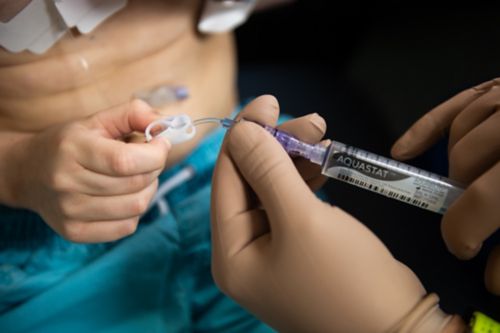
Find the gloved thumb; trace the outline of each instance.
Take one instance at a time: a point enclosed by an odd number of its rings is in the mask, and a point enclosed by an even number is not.
[[[308,206],[317,199],[300,175],[288,154],[275,138],[262,127],[252,121],[242,121],[231,129],[228,139],[228,150],[234,162],[245,179],[256,193],[265,209],[271,221],[287,221],[289,216],[307,218],[309,211]]]

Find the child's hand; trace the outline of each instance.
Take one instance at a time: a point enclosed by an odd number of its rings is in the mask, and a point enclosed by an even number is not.
[[[449,161],[450,177],[468,185],[465,192],[448,210],[443,218],[441,226],[443,237],[449,250],[459,258],[470,259],[478,253],[484,241],[500,228],[500,206],[498,202],[500,195],[500,79],[495,79],[464,91],[440,105],[419,119],[394,145],[392,153],[396,158],[405,159],[414,157],[427,149],[449,130]],[[485,276],[486,285],[491,292],[500,295],[500,245],[490,255]]]
[[[51,227],[65,238],[77,242],[102,242],[115,240],[128,235],[135,231],[140,215],[144,213],[157,188],[157,177],[164,168],[170,146],[168,142],[158,137],[150,143],[126,143],[120,140],[134,131],[143,131],[148,124],[159,117],[147,104],[141,101],[134,101],[109,110],[103,111],[83,120],[57,126],[30,137],[20,145],[22,159],[19,163],[18,178],[18,205],[37,211]]]

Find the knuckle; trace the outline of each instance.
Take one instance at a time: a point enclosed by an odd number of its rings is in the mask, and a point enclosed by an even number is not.
[[[131,173],[134,170],[136,163],[132,157],[123,149],[116,149],[110,157],[111,161],[110,162],[111,168],[114,173],[122,175]]]
[[[462,122],[461,118],[459,114],[452,122],[450,128],[450,138],[454,138],[455,143],[458,139],[459,138],[463,137],[465,133],[468,129],[469,128],[467,124],[463,121]]]
[[[454,178],[459,181],[464,181],[464,176],[467,170],[468,166],[469,159],[469,155],[465,153],[461,147],[463,145],[459,142],[452,147],[449,153],[449,161],[450,175]]]
[[[132,214],[135,215],[140,215],[144,213],[147,209],[149,205],[149,197],[141,196],[140,196],[135,200],[134,200],[131,206]]]
[[[82,125],[77,123],[69,123],[60,129],[55,136],[53,145],[58,148],[58,151],[71,153],[74,149],[74,145],[75,137],[77,137],[82,130]]]
[[[68,222],[63,224],[62,232],[61,232],[63,237],[68,240],[74,242],[79,243],[84,242],[86,241],[84,235],[83,236],[84,223],[74,222]]]
[[[58,172],[54,172],[56,173],[51,174],[48,179],[48,183],[49,187],[57,191],[58,192],[66,192],[69,188],[66,175],[62,173]]]
[[[76,207],[73,199],[72,199],[68,196],[62,196],[59,201],[59,208],[58,206],[61,215],[68,218],[73,216],[76,215]]]
[[[141,175],[135,175],[128,178],[128,185],[127,183],[128,188],[134,189],[138,189],[143,188],[149,184],[150,180],[150,179],[149,175],[143,174],[139,174]]]
[[[138,225],[138,219],[131,219],[122,223],[120,233],[121,236],[124,237],[132,234],[136,232]]]
[[[149,105],[144,101],[140,99],[134,98],[135,99],[131,100],[129,106],[130,110],[135,111],[141,111],[145,110],[150,109]]]

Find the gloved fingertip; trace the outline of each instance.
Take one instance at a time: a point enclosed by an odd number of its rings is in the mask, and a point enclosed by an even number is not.
[[[257,100],[269,104],[270,107],[279,111],[279,103],[277,99],[274,95],[268,94],[260,96],[255,100]]]
[[[323,117],[321,117],[318,113],[314,113],[309,116],[309,121],[314,128],[321,134],[324,135],[326,131],[327,126],[326,122]]]
[[[406,138],[402,137],[393,145],[390,152],[392,157],[397,159],[399,160],[403,160],[409,158],[409,152],[408,147],[406,143]]]
[[[330,146],[330,145],[332,142],[332,140],[328,139],[327,139],[320,141],[320,143],[319,144],[324,147],[326,147]]]
[[[489,81],[484,82],[472,88],[472,90],[476,91],[478,93],[482,93],[486,92],[491,89],[496,87],[499,83],[500,85],[500,78],[496,78]]]
[[[467,244],[462,244],[458,249],[452,248],[449,247],[450,250],[458,259],[463,260],[469,260],[475,257],[480,251],[482,247],[482,243],[477,244],[473,245]]]

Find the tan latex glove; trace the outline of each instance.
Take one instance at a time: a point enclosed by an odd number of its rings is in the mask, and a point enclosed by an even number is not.
[[[483,241],[493,234],[500,226],[500,79],[495,79],[464,91],[438,106],[418,120],[393,146],[392,155],[399,159],[407,159],[417,156],[436,142],[445,132],[449,130],[449,171],[450,177],[467,185],[466,191],[448,210],[443,217],[441,227],[443,238],[449,250],[459,258],[469,259],[475,256],[481,248]],[[500,295],[500,246],[497,245],[490,254],[485,274],[485,282],[488,289],[493,293]]]
[[[427,332],[440,332],[450,318],[438,309],[436,296],[424,297],[426,292],[413,272],[393,257],[379,239],[361,223],[345,212],[318,199],[308,186],[307,180],[315,177],[310,173],[298,170],[286,152],[268,132],[254,122],[242,121],[230,130],[223,145],[214,174],[212,201],[213,272],[216,283],[223,291],[257,316],[281,332]],[[310,143],[318,142],[325,131],[324,121],[318,115],[311,115],[283,124],[280,128]],[[238,117],[274,126],[279,114],[277,101],[271,96],[262,96],[246,107]],[[301,170],[306,163],[298,166]]]

